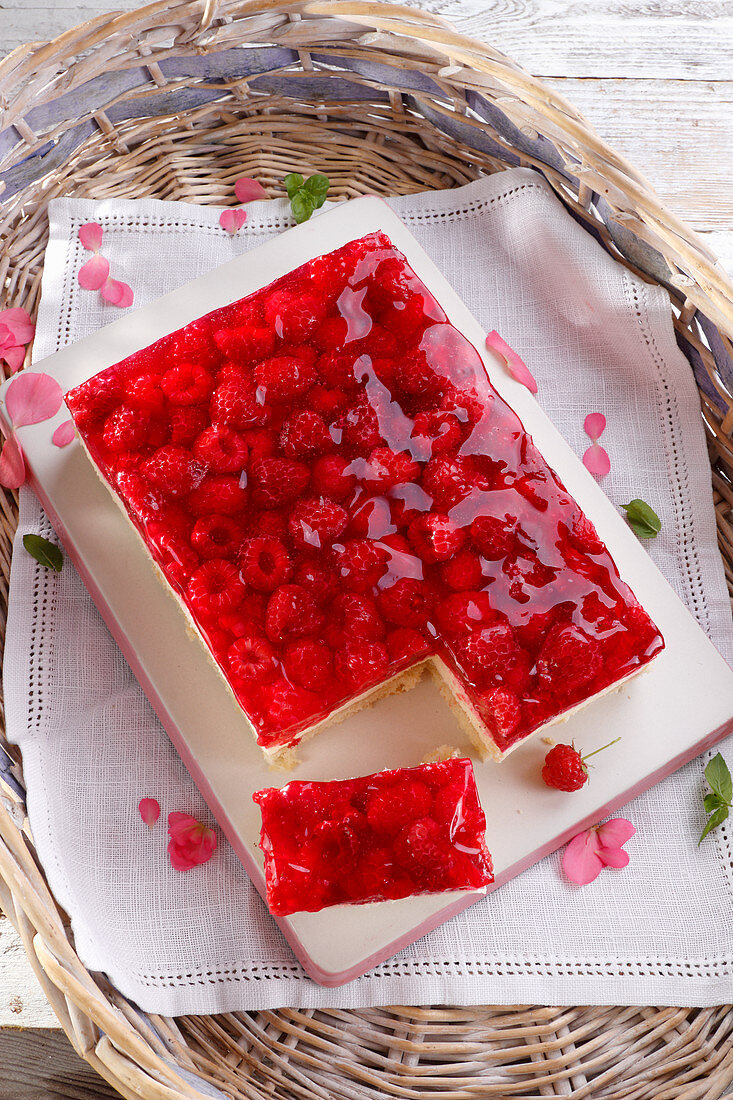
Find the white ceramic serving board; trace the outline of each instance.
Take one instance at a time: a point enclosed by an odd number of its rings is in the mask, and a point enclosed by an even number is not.
[[[250,797],[255,790],[297,778],[317,780],[348,777],[399,766],[413,766],[436,745],[451,743],[473,757],[480,797],[487,814],[487,841],[495,861],[496,887],[653,784],[733,729],[733,674],[648,557],[646,551],[526,389],[511,379],[485,350],[482,329],[395,214],[378,198],[361,198],[323,214],[139,310],[33,367],[57,378],[65,391],[198,317],[254,291],[310,259],[375,230],[384,230],[445,309],[450,320],[479,349],[494,387],[517,411],[542,453],[595,524],[625,579],[663,632],[667,647],[646,673],[617,692],[596,701],[552,732],[563,741],[575,740],[587,752],[622,734],[625,751],[609,751],[586,787],[571,797],[545,787],[539,772],[548,747],[535,737],[499,764],[478,761],[432,682],[424,681],[413,692],[388,698],[305,744],[297,768],[286,773],[271,770],[247,730],[241,712],[194,637],[175,598],[161,584],[141,540],[99,480],[78,442],[60,450],[50,442],[54,428],[69,416],[64,407],[54,419],[18,430],[32,482],[58,533],[166,729],[257,888],[264,894],[263,862],[259,848],[259,811]],[[352,979],[472,903],[491,904],[477,891],[358,906],[341,906],[277,921],[307,972],[321,984],[336,985]],[[0,421],[3,416],[6,385],[0,388]]]

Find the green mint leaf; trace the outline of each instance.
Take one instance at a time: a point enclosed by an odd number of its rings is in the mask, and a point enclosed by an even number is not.
[[[711,813],[722,805],[720,796],[716,793],[710,793],[704,796],[704,808],[706,813]]]
[[[304,185],[304,189],[312,200],[314,209],[320,209],[325,201],[330,184],[329,178],[322,174],[314,174],[308,178]]]
[[[23,536],[23,546],[29,554],[42,565],[57,572],[61,572],[63,564],[63,556],[59,547],[39,535],[29,533]]]
[[[289,199],[292,200],[294,196],[304,185],[304,179],[302,175],[298,173],[288,173],[284,179],[284,183]]]
[[[661,529],[661,520],[649,505],[639,498],[635,498],[627,504],[621,506],[626,512],[628,522],[638,538],[643,539],[655,538]]]
[[[733,797],[733,779],[726,763],[719,751],[705,768],[705,776],[712,791],[716,793],[725,804],[730,805]]]
[[[707,822],[698,842],[698,847],[707,834],[724,822],[729,817],[729,810],[727,806],[722,806],[712,814]]]
[[[301,188],[291,199],[291,207],[296,223],[300,224],[308,220],[311,216],[314,210],[314,205],[309,195]]]

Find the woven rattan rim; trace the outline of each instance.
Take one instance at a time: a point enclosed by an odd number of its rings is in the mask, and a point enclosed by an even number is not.
[[[336,197],[451,187],[513,163],[540,169],[568,207],[618,259],[671,290],[678,337],[695,367],[711,449],[720,545],[732,591],[731,469],[733,288],[701,241],[664,209],[646,181],[602,142],[574,108],[491,47],[459,36],[443,20],[383,3],[161,0],[137,11],[93,20],[49,43],[19,48],[0,65],[0,305],[37,306],[46,233],[45,206],[54,195],[138,197],[144,195],[202,203],[228,204],[238,175],[255,175],[276,195],[287,170],[326,171]],[[77,959],[67,921],[38,867],[24,810],[21,764],[15,749],[0,740],[16,763],[0,773],[0,905],[19,931],[42,987],[77,1051],[125,1096],[159,1100],[201,1096],[191,1072],[233,1097],[441,1097],[445,1100],[520,1096],[710,1098],[724,1095],[733,1081],[733,1009],[512,1007],[275,1011],[170,1019],[146,1017]],[[18,512],[14,493],[0,493],[0,630],[4,633],[12,537]],[[248,72],[241,55],[221,52],[248,46]]]

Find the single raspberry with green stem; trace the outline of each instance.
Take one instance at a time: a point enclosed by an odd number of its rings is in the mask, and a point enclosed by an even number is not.
[[[547,753],[542,771],[542,777],[547,786],[567,792],[577,791],[585,785],[589,778],[586,761],[595,755],[621,740],[620,736],[596,750],[582,757],[574,745],[557,744]]]

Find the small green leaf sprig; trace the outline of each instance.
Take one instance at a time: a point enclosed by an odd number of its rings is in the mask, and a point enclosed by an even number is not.
[[[59,547],[43,537],[33,533],[29,533],[23,536],[23,546],[30,555],[43,566],[56,572],[60,573],[63,565],[63,556]]]
[[[712,791],[704,796],[704,808],[709,817],[698,842],[698,846],[707,835],[721,824],[728,818],[733,798],[733,780],[729,769],[722,755],[718,752],[715,757],[709,762],[704,771],[705,777]]]
[[[620,506],[625,510],[627,522],[639,539],[651,539],[656,537],[661,529],[661,520],[651,507],[639,498],[635,498],[627,504]]]
[[[308,220],[315,211],[323,206],[330,184],[329,178],[322,174],[315,174],[306,179],[299,173],[290,173],[285,176],[284,183],[296,223],[300,224]]]

